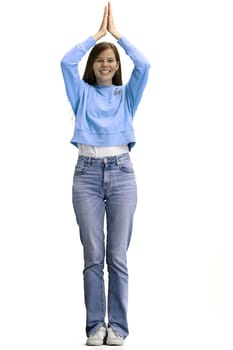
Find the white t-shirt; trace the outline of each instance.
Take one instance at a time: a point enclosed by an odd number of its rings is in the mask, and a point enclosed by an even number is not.
[[[78,144],[79,151],[79,155],[95,158],[101,158],[106,157],[117,156],[129,152],[129,149],[127,145],[116,146],[110,147],[90,146],[91,145]]]

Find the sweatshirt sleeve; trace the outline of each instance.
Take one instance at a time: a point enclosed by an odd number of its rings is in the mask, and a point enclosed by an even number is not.
[[[66,53],[63,57],[61,61],[61,68],[65,86],[67,96],[75,114],[76,108],[83,91],[84,87],[84,82],[80,77],[78,69],[78,65],[82,58],[88,51],[92,47],[94,46],[96,42],[94,38],[90,35],[84,42],[78,44]]]
[[[134,68],[132,72],[129,80],[126,85],[126,90],[127,98],[133,117],[135,113],[139,103],[140,103],[142,96],[144,90],[148,80],[148,75],[150,67],[150,64],[147,58],[134,46],[130,42],[127,38],[121,37],[118,41],[119,45],[123,48],[126,54],[133,60]]]

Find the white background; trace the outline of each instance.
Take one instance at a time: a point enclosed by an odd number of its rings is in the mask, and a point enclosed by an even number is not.
[[[139,348],[165,350],[180,349],[232,349],[233,309],[232,255],[233,171],[232,163],[233,143],[232,139],[233,97],[233,54],[232,50],[233,16],[230,0],[162,0],[152,1],[112,0],[117,28],[148,57],[151,63],[150,77],[135,120],[137,143],[131,154],[137,176],[139,199],[132,240],[128,255],[130,280],[129,316],[130,336],[125,344],[124,349]],[[1,211],[0,230],[1,237],[0,246],[0,346],[2,350],[51,350],[84,348],[85,338],[85,313],[83,299],[82,270],[83,266],[82,249],[71,203],[71,187],[74,166],[77,158],[77,149],[69,143],[73,130],[72,113],[66,97],[59,63],[63,54],[73,46],[98,30],[102,17],[104,0],[16,1],[1,1],[0,10],[1,61],[0,68],[0,147],[1,151],[0,190]],[[123,77],[127,81],[132,65],[129,59],[122,53]],[[105,39],[115,41],[109,34]]]

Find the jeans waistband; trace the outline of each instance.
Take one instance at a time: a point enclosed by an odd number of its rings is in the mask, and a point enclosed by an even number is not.
[[[129,153],[125,153],[120,155],[115,156],[103,157],[99,158],[83,156],[84,155],[79,155],[79,157],[78,158],[85,161],[86,162],[90,164],[93,163],[105,164],[109,163],[114,164],[118,164],[126,160],[130,159],[130,157]]]

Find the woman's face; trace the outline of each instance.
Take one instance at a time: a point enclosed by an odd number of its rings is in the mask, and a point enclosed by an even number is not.
[[[94,73],[96,78],[97,85],[102,85],[106,86],[108,85],[112,85],[112,79],[119,67],[119,63],[116,60],[114,52],[111,48],[110,48],[101,52],[97,58],[95,60],[93,66]]]

